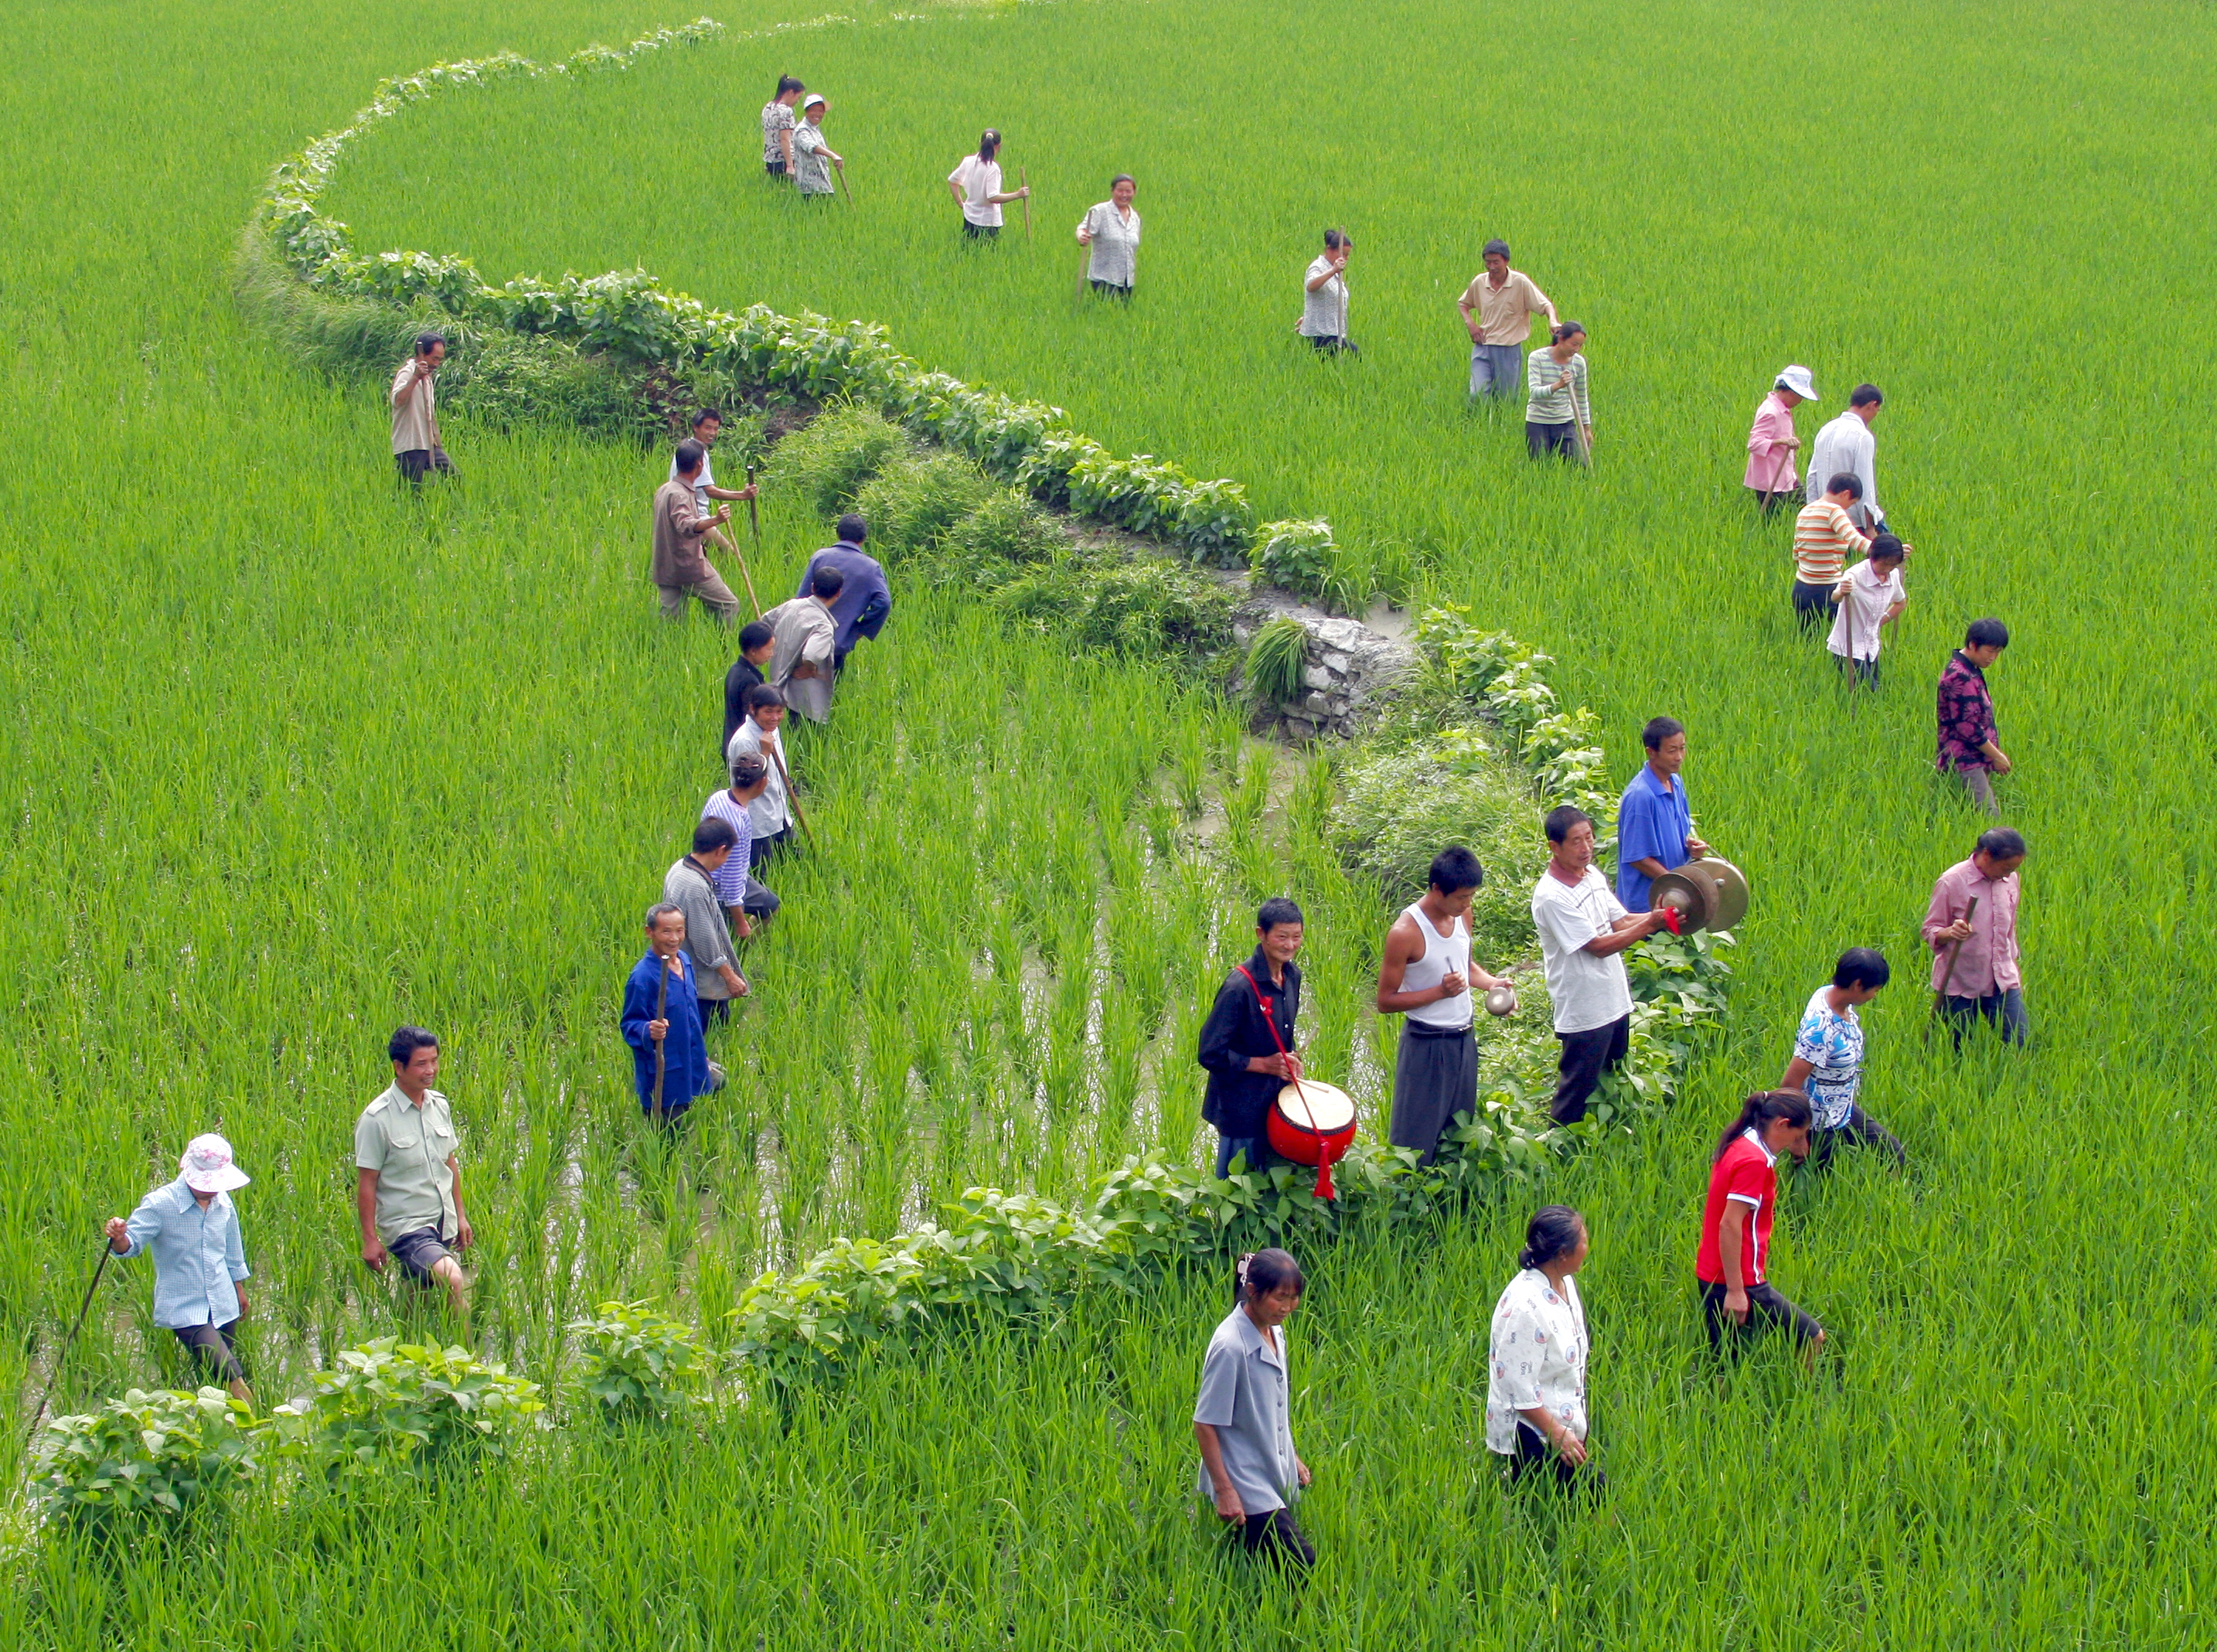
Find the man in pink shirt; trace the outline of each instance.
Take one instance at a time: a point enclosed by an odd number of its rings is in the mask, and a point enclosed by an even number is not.
[[[1800,444],[1794,429],[1793,409],[1804,401],[1817,399],[1810,368],[1791,364],[1778,375],[1771,392],[1757,410],[1747,442],[1750,455],[1743,485],[1752,492],[1765,517],[1771,516],[1785,498],[1799,497],[1794,456]]]
[[[1935,883],[1922,934],[1935,953],[1931,980],[1936,1004],[1949,1023],[1957,1044],[1975,1018],[1996,1024],[2005,1042],[2022,1045],[2029,1037],[2029,1019],[2022,996],[2016,932],[2019,893],[2017,872],[2027,855],[2026,841],[2015,829],[1997,826],[1979,835],[1972,857],[1948,868]],[[1975,897],[1975,916],[1968,908]]]

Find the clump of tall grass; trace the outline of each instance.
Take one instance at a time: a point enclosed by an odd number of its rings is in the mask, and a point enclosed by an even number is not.
[[[1245,658],[1244,678],[1251,695],[1264,705],[1289,704],[1301,697],[1309,634],[1298,621],[1282,616],[1261,626],[1251,640]]]

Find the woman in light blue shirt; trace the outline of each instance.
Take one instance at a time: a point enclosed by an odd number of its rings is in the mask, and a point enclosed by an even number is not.
[[[1238,1264],[1237,1306],[1214,1331],[1205,1357],[1193,1426],[1202,1460],[1197,1490],[1213,1500],[1218,1517],[1238,1531],[1245,1550],[1305,1569],[1314,1562],[1315,1551],[1295,1522],[1290,1501],[1311,1482],[1311,1472],[1296,1453],[1290,1430],[1290,1384],[1283,1324],[1299,1305],[1306,1283],[1296,1261],[1284,1250],[1272,1248],[1243,1256]]]
[[[194,1137],[181,1160],[179,1179],[145,1195],[130,1218],[111,1217],[104,1225],[113,1253],[127,1259],[151,1250],[155,1262],[154,1315],[157,1324],[171,1329],[195,1364],[205,1364],[217,1374],[238,1400],[253,1401],[233,1346],[237,1325],[249,1308],[242,1281],[248,1277],[238,1214],[227,1194],[250,1181],[235,1165],[230,1144],[219,1135]]]

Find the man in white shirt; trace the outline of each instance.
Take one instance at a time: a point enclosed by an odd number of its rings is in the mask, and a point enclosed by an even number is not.
[[[452,473],[454,468],[442,444],[435,409],[435,376],[446,355],[446,343],[437,332],[424,332],[417,337],[412,356],[396,371],[389,398],[392,427],[392,449],[400,478],[418,487],[428,473]]]
[[[1831,476],[1851,473],[1862,482],[1861,501],[1848,511],[1858,531],[1868,536],[1886,521],[1876,494],[1874,475],[1874,437],[1870,428],[1882,404],[1882,394],[1875,386],[1866,382],[1853,390],[1849,408],[1819,430],[1813,444],[1805,485],[1805,498],[1812,504],[1822,497]]]
[[[1545,981],[1553,1007],[1553,1026],[1562,1047],[1559,1067],[1559,1085],[1548,1111],[1557,1123],[1570,1124],[1582,1118],[1603,1073],[1621,1065],[1627,1053],[1633,1000],[1621,952],[1667,924],[1667,913],[1660,909],[1636,915],[1627,913],[1593,863],[1596,840],[1590,815],[1566,804],[1553,810],[1544,820],[1551,857],[1531,896],[1531,913],[1542,949]]]
[[[791,837],[791,822],[786,788],[789,777],[779,730],[787,712],[785,696],[776,686],[763,683],[747,690],[747,715],[731,740],[726,755],[736,786],[738,783],[740,757],[752,752],[767,764],[764,787],[746,805],[753,826],[748,870],[758,872]]]

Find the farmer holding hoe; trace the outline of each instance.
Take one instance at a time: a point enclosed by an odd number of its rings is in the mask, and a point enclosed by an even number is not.
[[[1348,291],[1344,271],[1351,250],[1351,239],[1343,230],[1331,228],[1324,232],[1324,252],[1310,263],[1304,276],[1304,310],[1295,331],[1320,353],[1359,355],[1358,349],[1348,336]]]
[[[1803,402],[1816,399],[1810,368],[1791,364],[1782,371],[1755,414],[1747,442],[1749,456],[1743,485],[1752,494],[1765,519],[1770,518],[1788,498],[1800,498],[1794,459],[1800,445],[1794,426],[1793,410]]]
[[[229,1143],[219,1134],[195,1136],[180,1160],[178,1179],[146,1194],[128,1219],[111,1216],[103,1226],[113,1255],[128,1259],[151,1251],[155,1264],[154,1322],[171,1331],[195,1368],[206,1368],[220,1379],[234,1398],[250,1404],[254,1399],[234,1348],[237,1327],[250,1308],[244,1282],[248,1277],[239,1220],[230,1195],[251,1179],[236,1166]]]
[[[772,684],[763,684],[748,691],[748,715],[727,746],[727,764],[733,789],[741,788],[741,759],[750,755],[767,765],[762,789],[750,793],[747,805],[752,829],[747,870],[758,874],[793,838],[793,813],[787,789],[791,780],[780,731],[787,709],[784,693]]]
[[[711,501],[744,502],[756,498],[756,486],[750,482],[737,492],[718,486],[713,480],[711,449],[722,427],[722,415],[715,408],[703,408],[695,414],[691,422],[691,440],[701,449],[701,466],[690,477],[682,476],[674,453],[668,482],[688,481],[694,493],[697,517],[707,518],[718,508]],[[721,547],[738,563],[738,548],[719,528],[712,526],[702,535],[703,549],[709,541]]]
[[[362,1260],[380,1274],[391,1260],[398,1260],[404,1278],[422,1288],[443,1287],[467,1337],[468,1286],[456,1253],[473,1243],[473,1233],[464,1210],[456,1158],[458,1142],[448,1098],[429,1087],[437,1073],[441,1052],[436,1036],[419,1026],[402,1025],[387,1043],[394,1080],[361,1113],[355,1127],[356,1208]]]
[[[1878,659],[1883,644],[1883,631],[1905,609],[1906,596],[1901,572],[1911,548],[1891,533],[1882,531],[1872,536],[1868,557],[1851,568],[1834,590],[1835,619],[1825,645],[1843,674],[1851,674],[1854,682],[1876,690],[1880,678]]]
[[[648,948],[627,976],[620,1017],[620,1029],[634,1057],[635,1086],[643,1113],[656,1125],[671,1125],[682,1120],[696,1098],[720,1087],[724,1075],[707,1057],[693,960],[686,948],[686,919],[682,907],[666,900],[651,907],[645,917]]]
[[[445,357],[448,349],[442,335],[429,331],[418,335],[411,357],[397,369],[389,396],[394,459],[400,480],[419,488],[427,473],[451,474],[454,469],[442,444],[435,408],[435,377]]]
[[[684,617],[689,597],[695,598],[723,624],[733,623],[739,613],[738,601],[706,559],[703,550],[704,537],[731,518],[728,504],[708,514],[695,491],[706,463],[706,449],[699,442],[689,440],[678,443],[674,457],[672,477],[658,490],[653,504],[651,578],[658,592],[663,617],[674,622]]]
[[[2029,1024],[2023,997],[2016,931],[2020,890],[2018,872],[2028,853],[2024,838],[2014,829],[1997,826],[1980,833],[1971,857],[1949,868],[1936,881],[1921,931],[1934,954],[1931,978],[1936,1009],[1947,1022],[1959,1049],[1965,1032],[1980,1020],[1997,1029],[2004,1042],[2021,1046],[2029,1037]]]
[[[1510,245],[1497,238],[1486,242],[1482,251],[1483,269],[1455,301],[1473,346],[1468,394],[1474,399],[1482,395],[1504,399],[1513,397],[1524,373],[1523,347],[1530,337],[1535,314],[1545,313],[1551,328],[1559,324],[1554,305],[1526,275],[1511,268]]]
[[[791,135],[794,175],[799,195],[805,201],[830,201],[837,196],[831,172],[834,167],[843,169],[843,157],[831,148],[822,135],[821,125],[829,106],[820,94],[809,93],[802,99],[802,119]]]
[[[1538,461],[1552,455],[1584,465],[1591,462],[1592,431],[1586,360],[1582,354],[1587,335],[1582,325],[1573,320],[1553,327],[1549,347],[1533,351],[1528,358],[1528,396],[1525,425],[1529,457]]]
[[[1405,1016],[1397,1055],[1389,1140],[1394,1146],[1414,1149],[1426,1165],[1434,1160],[1442,1130],[1458,1113],[1476,1114],[1479,1051],[1474,1036],[1473,987],[1488,991],[1506,982],[1472,964],[1468,913],[1484,876],[1479,861],[1469,849],[1457,846],[1442,850],[1431,862],[1426,894],[1402,911],[1389,931],[1380,962],[1375,1000],[1379,1013]]]
[[[1013,191],[1002,190],[1003,173],[997,158],[1003,140],[997,130],[988,128],[982,134],[977,152],[962,158],[945,180],[956,205],[961,209],[965,238],[991,241],[997,238],[1004,223],[1003,206],[1009,202],[1029,200],[1028,183]]]
[[[1683,724],[1673,717],[1658,716],[1650,720],[1641,730],[1646,759],[1621,795],[1617,826],[1617,899],[1626,911],[1638,914],[1650,910],[1652,879],[1710,852],[1708,845],[1693,835],[1689,805],[1681,770],[1686,757],[1687,738]]]
[[[1084,272],[1086,280],[1097,294],[1129,300],[1136,282],[1136,252],[1141,238],[1141,220],[1132,204],[1137,189],[1132,175],[1119,173],[1112,181],[1110,200],[1090,207],[1075,231],[1077,244],[1090,250]]]

